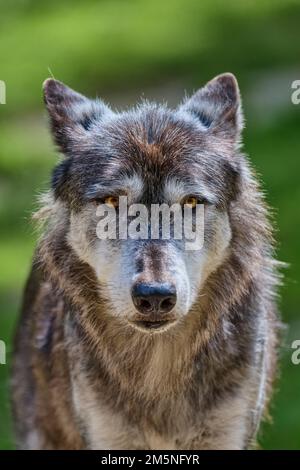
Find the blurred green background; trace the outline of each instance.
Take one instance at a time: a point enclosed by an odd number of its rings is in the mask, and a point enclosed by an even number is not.
[[[291,103],[291,83],[300,77],[300,2],[295,0],[250,1],[176,0],[100,0],[4,1],[0,1],[0,79],[5,81],[7,89],[6,104],[0,106],[0,214],[1,220],[0,243],[0,338],[7,344],[7,365],[0,365],[0,449],[14,448],[9,405],[9,369],[11,361],[11,342],[20,304],[23,285],[29,268],[36,236],[30,222],[30,213],[34,209],[36,197],[48,184],[50,172],[57,158],[49,136],[41,95],[41,83],[51,74],[81,92],[91,96],[98,95],[117,107],[128,106],[143,96],[150,99],[165,100],[172,106],[180,101],[185,92],[191,92],[215,75],[228,70],[236,74],[241,88],[247,122],[245,134],[245,149],[262,178],[268,201],[272,205],[277,223],[278,257],[289,264],[281,292],[281,308],[284,321],[289,325],[281,355],[281,375],[272,407],[273,423],[264,425],[260,438],[262,449],[300,449],[300,367],[291,363],[291,342],[300,338],[300,294],[299,290],[300,270],[299,230],[300,224],[300,107]]]

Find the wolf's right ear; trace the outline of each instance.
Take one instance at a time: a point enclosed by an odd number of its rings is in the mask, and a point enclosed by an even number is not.
[[[104,114],[113,112],[100,100],[91,100],[76,92],[59,81],[51,78],[48,78],[43,85],[44,99],[50,118],[52,134],[56,143],[63,153],[67,155],[72,155],[79,143],[83,144],[88,138],[88,134],[94,123],[102,118]]]

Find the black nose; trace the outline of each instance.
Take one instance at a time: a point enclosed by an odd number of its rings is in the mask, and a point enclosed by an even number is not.
[[[134,304],[136,308],[141,314],[145,315],[153,313],[160,314],[164,314],[170,312],[174,307],[176,303],[176,291],[175,287],[171,284],[167,283],[138,283],[134,285],[132,292],[132,299]]]

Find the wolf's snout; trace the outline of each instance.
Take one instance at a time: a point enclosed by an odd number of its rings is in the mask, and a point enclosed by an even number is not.
[[[176,290],[175,286],[169,283],[138,283],[134,285],[131,293],[133,302],[138,312],[144,315],[157,314],[165,314],[170,312],[174,307],[176,303]]]

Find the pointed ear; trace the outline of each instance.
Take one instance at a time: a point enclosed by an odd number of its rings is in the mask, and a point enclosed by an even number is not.
[[[208,129],[211,133],[220,134],[224,138],[237,142],[239,140],[241,131],[243,127],[243,118],[241,108],[241,102],[238,84],[236,78],[231,73],[226,73],[216,77],[199,90],[181,106],[181,110],[188,112],[201,122],[204,128]]]
[[[88,133],[97,120],[101,119],[106,112],[111,112],[107,106],[99,100],[91,100],[76,92],[59,81],[51,78],[48,78],[43,85],[44,99],[49,115],[51,124],[51,128],[54,139],[59,148],[67,155],[72,153],[77,144],[87,139]]]

